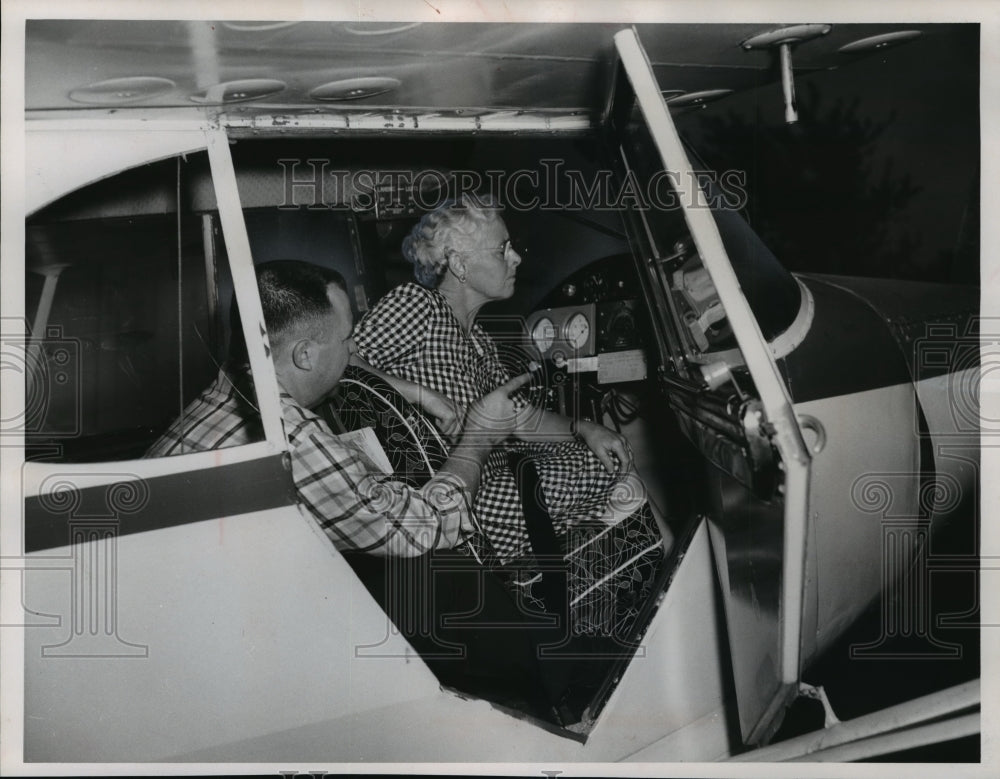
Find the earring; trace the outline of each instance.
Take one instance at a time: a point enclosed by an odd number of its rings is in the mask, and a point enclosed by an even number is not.
[[[466,275],[464,274],[462,274],[459,278],[460,283],[465,284],[466,282]]]

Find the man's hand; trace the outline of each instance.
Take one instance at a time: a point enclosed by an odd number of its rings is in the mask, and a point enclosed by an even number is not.
[[[506,439],[517,425],[517,407],[509,395],[532,380],[532,374],[526,373],[509,381],[492,392],[473,403],[465,417],[465,425],[458,444],[437,473],[451,473],[465,483],[470,498],[474,500],[479,487],[482,465],[494,447]]]
[[[604,466],[610,475],[620,468],[620,472],[625,473],[633,467],[633,454],[626,438],[622,435],[611,430],[603,425],[581,419],[577,426],[578,435],[583,441],[594,453]]]
[[[429,388],[420,386],[416,398],[416,402],[426,413],[432,417],[437,427],[448,440],[454,444],[462,430],[465,419],[465,410],[463,406],[445,395]]]
[[[469,408],[462,439],[494,445],[503,441],[516,429],[518,422],[518,406],[509,398],[512,393],[532,380],[533,374],[529,372],[517,376],[478,400]]]

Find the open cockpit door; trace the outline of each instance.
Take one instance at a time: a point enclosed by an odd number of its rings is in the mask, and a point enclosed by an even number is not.
[[[709,462],[707,482],[711,496],[706,505],[724,600],[741,729],[746,743],[761,743],[772,735],[799,682],[810,457],[794,414],[792,403],[775,361],[809,314],[807,295],[762,246],[742,259],[734,255],[760,242],[738,214],[741,190],[723,177],[693,169],[636,32],[630,28],[615,35],[618,62],[605,118],[621,186],[619,196],[657,333],[661,385],[683,428]]]

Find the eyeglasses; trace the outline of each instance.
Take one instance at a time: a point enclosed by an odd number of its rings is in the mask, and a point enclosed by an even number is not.
[[[511,239],[507,238],[499,247],[475,247],[465,251],[470,252],[481,251],[498,252],[503,256],[507,255],[508,251],[516,251],[520,254],[524,253],[514,248]]]

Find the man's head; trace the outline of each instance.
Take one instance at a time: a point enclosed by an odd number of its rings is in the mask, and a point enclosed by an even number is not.
[[[352,336],[353,318],[343,277],[336,271],[309,263],[295,260],[281,260],[261,264],[256,268],[261,304],[272,352],[272,357],[279,383],[296,401],[305,406],[315,405],[331,392],[341,377],[355,348]]]

